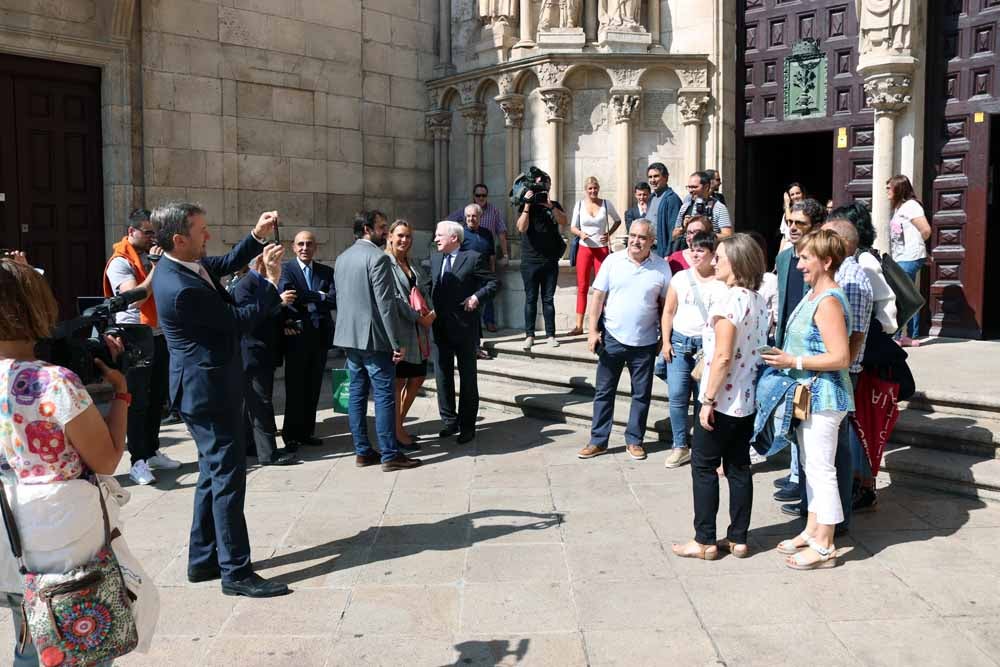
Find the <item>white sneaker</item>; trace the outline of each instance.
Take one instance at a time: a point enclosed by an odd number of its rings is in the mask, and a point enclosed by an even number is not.
[[[529,336],[525,338],[522,348],[526,351],[530,350],[534,344],[534,338]]]
[[[690,452],[690,448],[686,447],[680,448],[672,448],[665,461],[664,468],[676,468],[690,461],[691,456]]]
[[[767,457],[758,453],[755,448],[751,447],[750,450],[750,459],[751,465],[756,465],[767,461]]]
[[[156,479],[149,467],[146,461],[139,461],[130,468],[129,476],[136,484],[143,485],[148,485],[154,483]]]
[[[560,346],[560,342],[554,337],[549,337],[547,340],[548,344],[552,347],[558,347]]]
[[[146,461],[150,469],[177,469],[181,467],[182,463],[176,460],[172,459],[160,450],[157,450],[154,456],[151,457]]]

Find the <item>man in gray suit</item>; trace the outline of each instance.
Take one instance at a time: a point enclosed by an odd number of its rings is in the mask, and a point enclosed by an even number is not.
[[[395,434],[395,364],[404,357],[405,350],[401,348],[399,330],[404,302],[396,289],[389,256],[383,252],[388,225],[384,215],[376,210],[354,220],[355,244],[338,257],[335,264],[335,283],[344,286],[337,294],[337,320],[333,344],[346,350],[350,378],[349,401],[349,423],[355,447],[357,468],[381,463],[384,472],[419,467],[421,460],[406,457],[400,452]],[[370,388],[374,395],[376,428],[380,452],[374,451],[368,438],[367,419],[367,401]]]

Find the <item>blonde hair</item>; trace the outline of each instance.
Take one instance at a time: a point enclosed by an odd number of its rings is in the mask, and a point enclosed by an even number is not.
[[[844,238],[831,229],[821,229],[811,232],[801,239],[796,247],[796,252],[800,256],[807,251],[824,263],[828,258],[831,262],[830,273],[835,273],[840,267],[847,255],[847,244]]]
[[[49,336],[58,318],[59,308],[54,296],[47,282],[32,267],[5,257],[0,259],[0,340],[9,341],[35,340]]]
[[[584,191],[591,185],[595,185],[600,189],[600,184],[597,178],[593,176],[588,176],[584,183]]]

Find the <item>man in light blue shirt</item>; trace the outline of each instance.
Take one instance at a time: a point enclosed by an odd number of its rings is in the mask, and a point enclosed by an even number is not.
[[[666,260],[651,251],[656,239],[654,226],[646,218],[633,221],[629,230],[627,252],[612,253],[604,261],[594,281],[590,306],[589,349],[599,355],[590,443],[577,453],[579,458],[592,458],[606,452],[612,425],[615,397],[620,376],[626,365],[629,370],[632,389],[631,409],[625,435],[627,453],[635,460],[646,459],[643,441],[650,402],[655,361],[660,345],[660,317],[672,273]],[[599,326],[603,313],[603,332]]]

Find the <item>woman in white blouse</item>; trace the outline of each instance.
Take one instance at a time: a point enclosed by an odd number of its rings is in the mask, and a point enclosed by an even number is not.
[[[576,203],[573,214],[570,231],[580,239],[576,260],[577,292],[576,317],[576,324],[569,335],[578,335],[583,333],[583,324],[590,284],[600,268],[602,262],[610,252],[609,241],[621,222],[621,218],[610,201],[599,197],[600,184],[596,178],[592,176],[586,179],[585,184],[586,197]],[[609,220],[614,222],[609,228]]]
[[[916,196],[910,180],[904,175],[895,175],[886,182],[886,190],[893,213],[890,222],[890,247],[892,257],[916,284],[918,275],[926,260],[927,252],[925,243],[931,234],[931,228],[924,211]],[[917,337],[919,326],[919,314],[912,317],[899,338],[899,344],[905,347],[918,345],[913,339]]]

